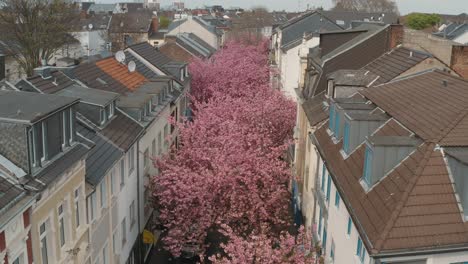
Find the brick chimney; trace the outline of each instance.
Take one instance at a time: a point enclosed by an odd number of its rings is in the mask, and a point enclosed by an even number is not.
[[[451,61],[451,65],[450,65],[453,70],[459,74],[464,78],[468,78],[468,46],[458,45],[453,45],[452,48]]]
[[[159,28],[159,18],[157,17],[153,17],[152,20],[151,24],[152,32],[154,33],[158,32]]]
[[[397,24],[393,24],[391,25],[390,26],[390,39],[389,48],[390,50],[395,48],[399,45],[403,43],[404,30],[403,25]]]

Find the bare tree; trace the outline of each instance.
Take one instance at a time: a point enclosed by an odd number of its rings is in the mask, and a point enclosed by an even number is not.
[[[0,0],[0,5],[4,7],[0,12],[0,31],[3,39],[7,40],[15,45],[14,49],[16,53],[15,58],[24,72],[29,76],[33,74],[33,69],[41,65],[42,60],[49,61],[55,53],[65,45],[72,43],[74,39],[69,33],[71,30],[75,19],[78,19],[78,12],[73,5],[63,0]]]
[[[399,13],[397,5],[394,0],[333,0],[334,6],[333,10],[342,11],[351,11],[374,12],[393,13],[397,14]]]

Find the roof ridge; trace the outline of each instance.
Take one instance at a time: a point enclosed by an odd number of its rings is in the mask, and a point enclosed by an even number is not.
[[[376,244],[375,249],[380,252],[386,239],[395,225],[396,221],[408,199],[411,193],[415,186],[417,181],[422,173],[434,151],[435,143],[423,143],[423,145],[427,145],[424,155],[421,160],[414,174],[415,176],[410,179],[407,186],[406,190],[402,194],[403,198],[398,202],[387,223],[381,235]],[[411,154],[409,157],[413,156]]]
[[[444,139],[452,130],[456,128],[459,123],[468,115],[468,106],[466,106],[457,116],[453,122],[452,120],[452,123],[442,131],[439,137],[436,141],[438,143]]]

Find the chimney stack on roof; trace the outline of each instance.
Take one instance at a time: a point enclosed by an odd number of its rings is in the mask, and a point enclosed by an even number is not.
[[[154,33],[158,32],[159,28],[159,17],[154,17],[153,16],[151,25],[152,29],[153,34]]]

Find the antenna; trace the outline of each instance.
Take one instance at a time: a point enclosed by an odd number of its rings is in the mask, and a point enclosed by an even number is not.
[[[125,53],[122,51],[118,51],[115,55],[115,59],[120,63],[124,63],[125,59]]]
[[[129,62],[127,66],[128,66],[128,71],[130,72],[134,72],[136,69],[136,64],[133,60]]]

